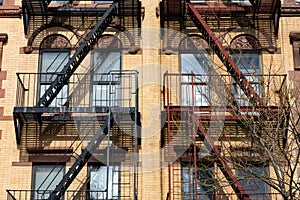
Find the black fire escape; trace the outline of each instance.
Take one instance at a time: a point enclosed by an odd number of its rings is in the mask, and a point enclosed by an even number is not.
[[[73,101],[73,108],[66,103],[64,106],[56,106],[50,105],[53,101],[66,85],[75,84],[74,88],[80,88],[82,83],[90,84],[86,74],[81,79],[77,79],[78,83],[74,80],[79,74],[75,74],[81,63],[95,46],[107,28],[111,26],[118,27],[122,32],[127,28],[141,28],[141,2],[136,0],[114,1],[106,1],[103,5],[95,3],[94,7],[89,7],[72,4],[66,4],[62,6],[53,6],[50,0],[46,1],[36,0],[23,0],[22,5],[25,35],[34,34],[36,28],[45,26],[70,24],[74,26],[78,26],[78,30],[89,30],[84,38],[81,39],[70,58],[61,71],[56,73],[51,83],[44,94],[39,94],[40,98],[33,93],[29,94],[30,92],[35,91],[35,86],[30,83],[38,77],[30,74],[18,74],[18,79],[19,85],[17,97],[17,105],[14,109],[14,119],[17,143],[21,145],[26,131],[24,126],[28,127],[32,124],[39,126],[44,133],[55,124],[59,124],[57,132],[67,123],[74,123],[84,140],[89,141],[79,156],[75,152],[71,155],[76,158],[74,162],[55,189],[47,197],[47,199],[61,199],[69,187],[104,139],[109,135],[111,130],[117,126],[121,126],[123,122],[131,127],[133,146],[128,148],[132,148],[135,155],[137,148],[137,123],[138,119],[137,86],[137,75],[136,71],[112,72],[103,75],[106,84],[123,92],[127,89],[122,88],[125,81],[131,84],[130,93],[133,97],[126,97],[134,102],[119,107],[109,103],[104,106],[89,106],[77,107]],[[26,197],[11,191],[7,195],[13,199],[23,199]],[[134,189],[132,198],[136,199],[136,177],[134,168],[134,182],[131,183]],[[35,105],[31,106],[26,100],[30,95],[34,95],[32,99],[36,98]],[[120,101],[123,99],[113,99],[118,95],[113,96],[112,92],[109,93],[107,101]],[[78,104],[84,98],[86,91],[77,95],[76,100]],[[93,120],[98,126],[98,128],[91,128],[90,121]],[[69,100],[75,95],[71,94]]]

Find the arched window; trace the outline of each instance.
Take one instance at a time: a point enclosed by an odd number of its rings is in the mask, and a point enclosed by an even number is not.
[[[39,77],[39,97],[42,97],[47,89],[51,84],[56,77],[58,73],[60,73],[69,60],[70,54],[70,49],[71,45],[68,40],[68,39],[61,35],[54,34],[48,36],[42,41],[40,46]],[[68,87],[66,84],[60,92],[50,105],[52,107],[58,107],[63,106],[66,104],[68,92]]]
[[[236,63],[240,70],[245,76],[250,83],[256,93],[260,96],[262,96],[262,92],[261,83],[262,78],[261,73],[262,75],[261,50],[261,46],[258,40],[254,37],[250,35],[239,35],[232,40],[231,45],[232,54],[231,55],[234,62]],[[242,90],[239,85],[234,82],[234,94],[236,99],[240,105],[245,106],[249,106],[249,100],[246,96]]]
[[[192,106],[190,105],[199,106],[209,106],[209,96],[208,85],[210,69],[210,60],[209,55],[207,51],[208,45],[204,39],[197,35],[192,35],[182,39],[179,46],[180,54],[180,71],[182,75],[181,86],[181,104],[184,106]]]
[[[114,90],[121,82],[120,78],[113,77],[113,79],[115,80],[110,80],[112,77],[109,73],[112,72],[121,72],[121,62],[122,58],[121,54],[122,50],[122,46],[121,42],[117,37],[106,35],[101,38],[98,43],[94,48],[91,55],[91,73],[92,75],[91,80],[93,80],[92,87],[92,91],[91,106],[119,106],[120,101],[118,101],[119,95],[113,92],[112,91],[116,91],[120,92],[120,90]]]

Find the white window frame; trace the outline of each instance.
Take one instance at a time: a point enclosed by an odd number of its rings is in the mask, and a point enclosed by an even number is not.
[[[208,82],[209,82],[209,77],[203,68],[206,66],[201,66],[196,59],[196,56],[204,56],[204,59],[209,59],[209,55],[206,51],[202,51],[198,50],[200,51],[196,54],[185,52],[180,53],[181,67],[181,72],[182,76],[181,81],[181,106],[209,106],[210,103],[209,98],[210,98]],[[183,75],[186,74],[190,74],[192,73],[197,76],[187,75]],[[194,86],[191,85],[192,82],[195,82]],[[204,76],[198,76],[202,74]],[[194,95],[194,100],[193,98]]]
[[[91,89],[92,93],[91,100],[91,106],[101,107],[114,106],[121,106],[120,101],[116,101],[121,97],[121,92],[120,88],[121,80],[120,78],[116,78],[109,74],[110,72],[114,72],[118,71],[121,72],[121,66],[122,56],[120,50],[96,49],[92,51],[91,62],[91,72],[93,77],[91,77],[92,82]]]
[[[103,199],[108,199],[112,200],[115,199],[119,199],[120,193],[120,166],[116,166],[92,165],[91,163],[88,168],[89,181],[88,186],[89,194],[89,198],[90,200]],[[109,177],[108,179],[106,178]]]
[[[69,60],[70,53],[68,49],[63,51],[60,49],[43,49],[42,51],[41,49],[39,72],[41,73],[39,77],[39,87],[38,91],[39,95],[36,96],[40,99],[47,89],[51,84],[52,82],[57,76],[58,75],[54,73],[58,73],[62,70]],[[64,85],[62,89],[54,99],[49,106],[50,107],[60,107],[65,106],[68,97],[69,87],[68,85]],[[47,57],[45,56],[50,56],[50,58],[48,58],[49,62],[45,61]]]
[[[47,199],[51,193],[56,187],[60,182],[65,174],[65,164],[56,165],[54,164],[34,164],[32,170],[32,187],[34,192],[32,195],[32,199],[36,200],[43,199]]]

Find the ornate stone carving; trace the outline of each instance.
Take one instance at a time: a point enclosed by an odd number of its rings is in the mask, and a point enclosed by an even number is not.
[[[51,36],[46,37],[42,42],[40,46],[40,48],[59,48],[57,49],[66,48],[71,48],[71,45],[67,38],[64,37],[60,35],[49,35]]]
[[[100,39],[96,45],[95,44],[95,48],[109,48],[118,49],[122,47],[122,45],[119,39],[113,36],[109,36],[107,35],[100,38]]]
[[[195,47],[200,50],[201,49],[207,49],[208,47],[208,43],[204,39],[199,36],[190,36],[185,38],[180,42],[179,47],[179,49],[182,50],[187,50],[185,51],[194,50],[195,48]]]
[[[250,35],[241,35],[232,40],[231,45],[231,49],[237,49],[254,50],[261,49],[261,46],[258,40],[254,37]]]

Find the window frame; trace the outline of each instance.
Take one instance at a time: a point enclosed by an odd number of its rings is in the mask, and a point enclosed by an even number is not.
[[[115,1],[109,0],[104,0],[100,1],[94,0],[93,3],[96,4],[111,4]]]
[[[106,185],[105,186],[106,188],[103,189],[103,192],[99,191],[101,196],[100,198],[105,199],[106,197],[106,193],[104,192],[109,190],[107,188],[107,183],[109,184],[108,187],[112,189],[112,191],[108,193],[108,199],[112,200],[115,199],[119,199],[119,197],[121,193],[121,187],[120,183],[121,173],[121,169],[120,171],[121,166],[119,165],[110,165],[108,166],[101,163],[89,163],[88,168],[87,166],[88,169],[87,176],[88,174],[87,190],[89,193],[88,195],[90,200],[92,200],[95,198],[90,195],[96,194],[97,198],[95,199],[99,199],[99,193],[95,190],[91,189],[92,188],[91,183],[92,185],[91,181],[94,179],[91,176],[94,169],[91,168],[93,167],[98,169],[96,170],[101,170],[99,169],[103,168],[104,176],[106,177],[103,177]],[[107,174],[104,173],[108,173],[109,177],[113,180],[107,182],[106,176],[107,178]],[[116,179],[112,173],[115,168],[116,168],[115,174],[116,172],[117,176]],[[118,192],[114,193],[114,188],[116,184],[117,186],[117,191]],[[103,193],[103,197],[102,197],[101,193]],[[113,182],[117,180],[117,184],[116,182]],[[99,186],[100,185],[96,186],[99,187]]]
[[[233,60],[239,69],[243,74],[254,90],[258,95],[258,96],[262,98],[264,96],[263,87],[261,84],[263,80],[262,63],[262,54],[260,50],[242,50],[241,52],[237,51],[235,51],[231,52],[231,56]],[[247,106],[251,105],[250,101],[249,100],[245,95],[242,89],[238,85],[233,78],[232,81],[233,83],[234,97],[238,102],[241,106]],[[254,71],[253,68],[242,69],[241,67],[249,66],[251,66],[247,64],[252,61],[249,60],[249,55],[253,55],[257,58],[258,66],[254,65],[251,63],[254,67]],[[244,64],[240,61],[241,65],[236,61],[240,59],[243,59],[248,63]],[[238,56],[241,55],[241,57]],[[249,73],[246,72],[248,71]]]
[[[94,48],[91,53],[91,77],[90,79],[92,84],[90,86],[91,95],[90,100],[90,105],[94,107],[120,106],[121,106],[119,101],[117,101],[120,96],[121,98],[121,90],[116,88],[122,83],[121,78],[115,77],[109,72],[122,72],[122,53],[121,49]],[[95,56],[96,52],[98,54],[106,54],[100,65],[95,65],[96,61]],[[110,60],[114,61],[109,63],[111,64],[105,69],[101,68],[101,66],[109,57],[111,53],[113,58]],[[101,96],[97,96],[98,90],[101,92]],[[112,55],[116,53],[116,56]],[[113,90],[116,93],[112,93]]]
[[[236,168],[236,173],[237,177],[241,180],[239,182],[242,186],[247,194],[249,194],[251,199],[253,198],[256,199],[268,199],[268,194],[270,193],[270,189],[269,185],[265,182],[258,178],[253,175],[251,176],[250,172],[248,172],[248,170],[252,172],[253,170],[248,168],[250,167],[254,169],[262,168],[262,173],[257,175],[260,175],[265,172],[268,177],[270,176],[270,169],[268,165],[264,164],[252,163],[252,165],[250,164],[247,165],[247,170],[243,170],[239,168],[237,170]],[[250,186],[250,185],[252,181],[252,185],[256,185],[257,186],[257,190],[254,191],[253,188],[255,188]],[[255,191],[261,191],[259,190],[265,190],[262,192],[258,192],[258,193]],[[261,182],[259,183],[264,185],[261,187],[262,185],[257,184],[257,182]]]
[[[194,170],[194,166],[190,166],[186,163],[182,162],[184,163],[181,163],[181,178],[183,182],[182,185],[182,196],[183,200],[189,200],[192,194],[193,198],[195,194],[195,188],[194,175],[195,177]],[[197,184],[197,189],[198,199],[209,200],[214,200],[216,196],[216,192],[215,188],[212,188],[212,193],[209,188],[205,189],[206,182],[203,185]],[[214,179],[215,171],[214,163],[212,161],[211,163],[203,162],[199,161],[198,163],[197,161],[197,170],[198,169],[202,169],[202,168],[198,166],[202,166],[206,169],[208,169],[211,176],[211,180],[206,181],[210,181]],[[199,176],[204,173],[204,169],[200,172],[199,170],[197,172],[197,179],[200,180],[204,178]],[[188,181],[186,182],[185,183],[185,179],[188,178]],[[211,182],[211,186],[215,185]],[[184,171],[188,172],[188,174],[184,174],[186,173]],[[190,191],[186,192],[186,190],[187,189]]]
[[[50,3],[50,5],[57,5],[64,4],[62,5],[68,4],[72,4],[72,1],[74,0],[52,0]]]
[[[50,169],[48,174],[43,178],[42,182],[42,184],[49,175],[50,178],[49,174],[53,171],[51,170],[59,169],[58,172],[59,173],[63,173],[61,174],[62,178],[65,174],[66,172],[66,164],[64,163],[58,163],[60,164],[52,163],[33,163],[32,168],[32,177],[31,186],[33,191],[31,195],[31,199],[35,200],[36,199],[40,199],[40,197],[35,195],[39,195],[40,194],[36,193],[38,190],[45,191],[42,189],[38,189],[41,187],[36,187],[37,173],[38,168],[42,169],[42,168],[46,169],[44,168]],[[53,184],[53,186],[47,189],[45,192],[49,190],[49,191],[53,190],[60,181],[61,180],[59,176],[58,176],[59,178],[56,177],[55,179],[57,179],[57,182],[51,180],[51,183],[49,184]]]
[[[39,59],[39,71],[38,82],[37,101],[39,100],[47,89],[47,85],[51,86],[50,85],[57,75],[56,73],[59,73],[64,67],[70,58],[70,49],[65,48],[65,49],[48,48],[44,48],[40,50]],[[50,71],[44,70],[43,65],[44,57],[43,59],[45,53],[51,53],[55,54],[56,53],[58,57],[62,54],[66,54],[67,60],[63,60],[60,65],[59,63],[58,65],[59,69],[58,67],[55,71]],[[61,107],[66,105],[68,100],[69,90],[69,86],[68,84],[63,87],[63,88],[57,96],[51,103],[48,107]],[[42,80],[44,75],[46,76],[44,77],[48,77],[48,75],[52,75],[51,76],[48,82],[46,79],[46,81]],[[65,101],[63,104],[58,102],[60,102]],[[44,88],[46,89],[42,89],[42,86],[46,87]],[[57,97],[62,96],[62,99]],[[65,96],[64,92],[66,92]],[[57,70],[60,69],[60,71]]]

